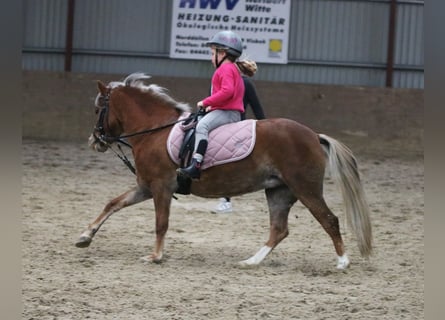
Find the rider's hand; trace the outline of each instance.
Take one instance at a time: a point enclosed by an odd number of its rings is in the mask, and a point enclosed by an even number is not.
[[[206,111],[204,112],[210,112],[211,110],[211,106],[204,106],[203,101],[199,101],[197,104],[198,109],[202,109]]]

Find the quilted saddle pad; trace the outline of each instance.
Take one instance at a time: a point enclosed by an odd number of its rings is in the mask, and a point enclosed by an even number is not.
[[[252,151],[255,145],[256,133],[256,120],[249,119],[242,121],[223,125],[209,132],[208,146],[202,166],[203,170],[210,167],[227,163],[240,160],[248,156]],[[184,136],[184,132],[179,122],[172,129],[167,140],[167,146],[168,154],[175,163],[179,165],[180,161],[179,156],[179,152]]]

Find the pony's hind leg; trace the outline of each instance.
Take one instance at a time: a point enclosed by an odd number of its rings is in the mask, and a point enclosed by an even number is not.
[[[151,196],[146,192],[144,192],[140,187],[136,187],[110,201],[105,207],[102,212],[92,223],[88,225],[87,229],[83,232],[75,244],[76,246],[81,248],[89,246],[95,234],[99,229],[102,224],[115,212],[125,207],[147,200]]]
[[[300,198],[301,202],[305,205],[316,219],[321,225],[331,238],[333,242],[337,256],[337,269],[346,269],[349,264],[349,260],[345,252],[344,244],[341,236],[338,217],[334,215],[327,205],[323,197],[314,195],[307,195]]]
[[[269,209],[270,219],[270,228],[269,239],[261,249],[253,256],[248,259],[241,261],[240,264],[243,267],[258,266],[264,259],[283,239],[287,237],[289,233],[288,228],[288,217],[290,209],[297,200],[291,192],[286,186],[282,186],[265,190]]]

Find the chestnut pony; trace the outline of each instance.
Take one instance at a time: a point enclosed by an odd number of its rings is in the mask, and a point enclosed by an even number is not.
[[[326,135],[317,134],[307,127],[289,119],[276,118],[256,121],[256,144],[251,154],[242,160],[212,167],[203,171],[200,179],[191,184],[191,193],[198,196],[211,198],[227,196],[231,197],[264,189],[269,210],[270,228],[268,240],[253,256],[239,263],[243,266],[257,266],[288,234],[288,217],[291,206],[298,200],[309,210],[331,238],[337,255],[337,268],[344,269],[350,264],[340,232],[338,219],[327,206],[323,197],[323,185],[325,167],[329,167],[331,175],[341,188],[348,222],[356,238],[361,255],[368,258],[372,250],[372,233],[368,207],[360,180],[355,158],[349,149],[338,141]],[[84,231],[76,243],[76,247],[87,247],[103,223],[115,212],[123,208],[153,198],[156,220],[156,240],[153,253],[144,259],[154,262],[160,262],[163,256],[164,239],[168,228],[171,201],[178,187],[176,170],[177,166],[168,156],[166,142],[173,124],[190,109],[188,105],[176,101],[166,94],[166,90],[154,84],[148,85],[144,82],[150,76],[140,73],[128,75],[122,82],[110,82],[107,86],[99,81],[96,102],[97,123],[89,140],[90,145],[95,151],[104,152],[124,136],[131,146],[137,175],[137,185],[109,202],[98,217]]]

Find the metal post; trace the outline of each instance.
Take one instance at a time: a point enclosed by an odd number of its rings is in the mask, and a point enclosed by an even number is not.
[[[66,34],[65,57],[65,64],[64,68],[65,72],[70,72],[72,67],[72,62],[73,40],[74,18],[75,0],[68,0],[67,21]]]
[[[396,22],[397,0],[391,0],[390,6],[389,23],[388,42],[387,57],[386,80],[386,87],[392,87],[393,83],[393,76],[394,56],[395,40]]]

